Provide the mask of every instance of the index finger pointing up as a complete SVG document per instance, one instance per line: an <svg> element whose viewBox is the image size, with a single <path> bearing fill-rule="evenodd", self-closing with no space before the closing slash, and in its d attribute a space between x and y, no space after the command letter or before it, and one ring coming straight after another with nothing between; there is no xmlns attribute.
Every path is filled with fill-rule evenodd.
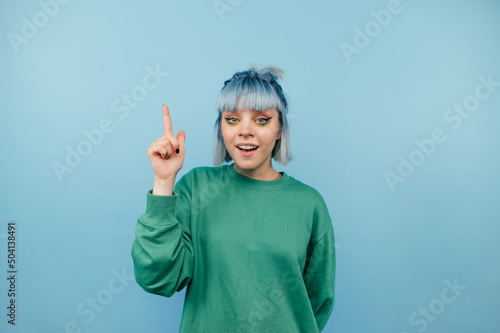
<svg viewBox="0 0 500 333"><path fill-rule="evenodd" d="M172 125L168 107L164 104L163 105L163 114L164 130L165 134L172 133Z"/></svg>

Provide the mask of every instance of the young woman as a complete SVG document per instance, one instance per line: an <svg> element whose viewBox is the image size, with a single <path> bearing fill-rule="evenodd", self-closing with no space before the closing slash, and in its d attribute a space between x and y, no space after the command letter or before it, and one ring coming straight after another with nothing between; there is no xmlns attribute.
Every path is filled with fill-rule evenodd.
<svg viewBox="0 0 500 333"><path fill-rule="evenodd" d="M163 106L164 134L149 147L148 152L155 174L154 187L147 194L146 212L138 219L132 252L136 281L145 291L168 297L187 286L181 324L179 332L321 332L328 321L334 304L335 263L334 233L327 207L319 192L285 173L274 170L271 159L285 165L290 161L286 98L278 82L283 72L275 67L258 68L251 67L246 71L238 72L225 82L217 102L218 116L215 126L214 167L197 167L189 171L175 184L176 175L183 166L185 134L182 130L174 137L168 108Z"/></svg>

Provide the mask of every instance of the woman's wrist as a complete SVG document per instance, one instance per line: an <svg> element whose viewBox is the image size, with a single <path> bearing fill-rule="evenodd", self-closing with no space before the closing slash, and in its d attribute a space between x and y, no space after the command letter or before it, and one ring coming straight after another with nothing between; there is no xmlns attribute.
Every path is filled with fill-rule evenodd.
<svg viewBox="0 0 500 333"><path fill-rule="evenodd" d="M171 178L166 179L162 179L155 176L154 183L153 191L152 194L155 195L173 195L173 190L175 183L175 176Z"/></svg>

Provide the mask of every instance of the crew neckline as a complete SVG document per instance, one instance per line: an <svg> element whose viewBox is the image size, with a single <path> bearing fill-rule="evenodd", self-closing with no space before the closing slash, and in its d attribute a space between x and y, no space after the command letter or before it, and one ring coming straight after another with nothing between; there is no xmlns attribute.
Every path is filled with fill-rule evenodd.
<svg viewBox="0 0 500 333"><path fill-rule="evenodd" d="M291 177L283 171L279 172L282 176L275 180L261 180L252 178L241 174L235 170L234 163L223 165L223 169L230 180L241 186L248 188L260 190L274 190L282 188L288 185L290 181Z"/></svg>

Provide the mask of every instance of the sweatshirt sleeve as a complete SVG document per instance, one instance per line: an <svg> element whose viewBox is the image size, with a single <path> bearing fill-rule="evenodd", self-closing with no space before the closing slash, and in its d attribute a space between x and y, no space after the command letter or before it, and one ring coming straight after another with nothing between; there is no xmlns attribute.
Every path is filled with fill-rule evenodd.
<svg viewBox="0 0 500 333"><path fill-rule="evenodd" d="M194 255L190 229L190 204L189 197L177 184L171 196L153 195L152 190L148 191L146 210L139 218L136 225L135 236L131 254L134 262L134 273L136 281L145 291L163 296L170 297L177 291L181 290L191 281L193 269Z"/></svg>
<svg viewBox="0 0 500 333"><path fill-rule="evenodd" d="M333 310L335 298L335 272L336 266L334 233L330 218L329 223L327 230L320 239L310 244L307 253L307 263L304 272L304 279L308 294L320 333L324 328Z"/></svg>

